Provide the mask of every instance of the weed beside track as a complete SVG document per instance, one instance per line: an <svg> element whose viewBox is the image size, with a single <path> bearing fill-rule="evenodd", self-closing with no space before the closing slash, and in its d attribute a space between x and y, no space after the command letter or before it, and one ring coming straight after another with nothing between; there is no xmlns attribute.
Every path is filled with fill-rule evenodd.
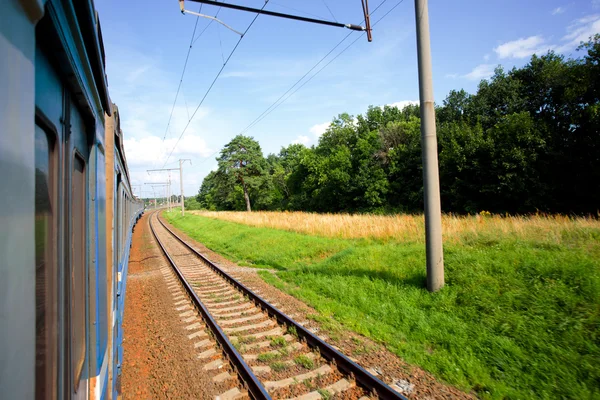
<svg viewBox="0 0 600 400"><path fill-rule="evenodd" d="M171 223L208 247L242 264L279 270L274 273L261 270L263 279L300 299L349 328L383 343L402 358L465 390L475 390L481 397L503 398L547 397L592 398L599 395L600 369L600 345L597 334L600 322L600 224L592 219L580 219L534 217L522 220L482 222L480 231L474 223L464 223L465 229L454 228L453 238L445 243L446 287L438 293L430 294L425 289L425 271L424 246L420 238L364 238L320 237L282 230L256 227L194 215L183 217L168 213L167 218Z"/></svg>

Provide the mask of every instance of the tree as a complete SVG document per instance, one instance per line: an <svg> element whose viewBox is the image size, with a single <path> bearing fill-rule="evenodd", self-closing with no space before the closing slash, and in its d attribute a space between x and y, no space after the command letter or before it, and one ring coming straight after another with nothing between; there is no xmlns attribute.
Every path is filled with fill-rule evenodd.
<svg viewBox="0 0 600 400"><path fill-rule="evenodd" d="M475 94L459 90L450 92L442 105L436 107L441 192L443 212L474 213L484 210L502 213L525 213L537 211L585 214L596 214L600 198L600 143L600 35L596 35L577 49L586 53L578 58L568 59L551 51L544 55L532 56L528 64L505 72L500 66L490 79L481 81ZM334 119L315 147L292 144L264 160L257 141L239 135L223 149L219 158L219 169L206 177L197 197L202 207L218 210L250 210L250 198L254 209L273 210L298 210L328 212L423 212L423 186L421 154L419 105L410 105L403 108L370 106L363 115L341 114Z"/></svg>
<svg viewBox="0 0 600 400"><path fill-rule="evenodd" d="M292 144L287 147L282 147L278 155L272 154L266 159L269 165L269 173L272 179L273 191L274 191L273 198L278 204L272 208L279 209L284 209L289 208L293 197L293 183L292 173L298 169L300 163L304 153L308 150L303 144Z"/></svg>
<svg viewBox="0 0 600 400"><path fill-rule="evenodd" d="M265 171L265 161L259 143L251 137L238 135L227 144L221 151L220 155L217 159L218 163L218 171L217 178L228 181L228 183L239 183L242 189L247 212L251 212L251 205L249 193L249 186L256 186L258 182L254 178L261 177Z"/></svg>

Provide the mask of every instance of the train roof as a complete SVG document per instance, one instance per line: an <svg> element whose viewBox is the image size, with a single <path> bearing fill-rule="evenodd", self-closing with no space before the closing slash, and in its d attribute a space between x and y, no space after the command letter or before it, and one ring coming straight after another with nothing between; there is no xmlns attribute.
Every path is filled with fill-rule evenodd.
<svg viewBox="0 0 600 400"><path fill-rule="evenodd" d="M102 106L106 114L111 115L112 113L111 107L112 103L108 91L108 82L105 69L105 54L101 27L99 17L92 0L87 1L76 1L72 3L77 16L79 26L90 64L95 83L98 91Z"/></svg>

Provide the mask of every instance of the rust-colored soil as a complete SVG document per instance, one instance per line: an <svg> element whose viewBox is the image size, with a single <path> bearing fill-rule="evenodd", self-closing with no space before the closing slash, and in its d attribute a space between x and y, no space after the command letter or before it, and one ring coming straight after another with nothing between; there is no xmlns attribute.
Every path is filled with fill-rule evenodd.
<svg viewBox="0 0 600 400"><path fill-rule="evenodd" d="M178 315L174 310L172 297L169 293L163 275L159 269L166 264L155 242L148 225L148 215L145 215L138 223L134 232L129 267L125 301L124 328L124 356L122 372L122 395L124 399L202 399L215 398L214 385L206 373L202 374L202 364L197 361L192 341L188 339Z"/></svg>

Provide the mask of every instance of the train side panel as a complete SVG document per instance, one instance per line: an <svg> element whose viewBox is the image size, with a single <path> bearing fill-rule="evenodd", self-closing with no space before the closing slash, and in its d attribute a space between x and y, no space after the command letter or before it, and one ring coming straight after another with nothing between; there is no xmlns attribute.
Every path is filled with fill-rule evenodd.
<svg viewBox="0 0 600 400"><path fill-rule="evenodd" d="M0 186L6 189L0 200L0 251L2 258L0 265L0 343L0 394L10 394L10 398L31 399L34 395L35 351L36 336L35 331L36 312L35 297L35 168L34 164L35 128L34 118L35 100L34 80L35 72L35 23L42 17L43 7L36 1L3 0L0 4L0 85L2 92L0 100Z"/></svg>
<svg viewBox="0 0 600 400"><path fill-rule="evenodd" d="M116 175L114 159L114 132L116 128L116 123L115 118L105 115L105 166L106 184L105 188L106 192L106 211L105 230L106 234L105 247L105 258L107 265L106 288L106 295L107 297L106 306L109 311L109 323L107 335L108 346L110 350L108 353L108 387L111 388L108 398L112 398L112 388L116 385L113 377L114 365L114 334L116 319L114 313L116 301L116 293L114 276L116 273L113 251L115 244L115 209L114 204L116 197L114 192Z"/></svg>
<svg viewBox="0 0 600 400"><path fill-rule="evenodd" d="M126 288L127 268L131 243L133 227L143 212L143 202L134 198L131 188L123 145L123 133L120 128L120 116L117 105L113 105L113 115L107 123L107 142L112 141L113 156L106 167L112 169L114 178L107 186L107 190L112 185L114 229L112 235L112 246L111 250L114 274L113 275L114 282L111 288L114 288L113 303L112 347L111 376L113 381L111 394L114 399L120 394L120 379L123 356L122 347L123 335L122 326Z"/></svg>
<svg viewBox="0 0 600 400"><path fill-rule="evenodd" d="M0 100L0 182L8 195L0 197L0 221L7 229L0 230L0 251L4 257L0 266L0 393L8 398L31 399L109 399L117 395L115 375L122 365L121 328L128 258L133 226L143 211L143 204L132 195L120 130L104 125L112 120L112 106L107 91L100 26L91 0L7 0L0 3L0 59L10 61L0 63L0 87L4 90Z"/></svg>

